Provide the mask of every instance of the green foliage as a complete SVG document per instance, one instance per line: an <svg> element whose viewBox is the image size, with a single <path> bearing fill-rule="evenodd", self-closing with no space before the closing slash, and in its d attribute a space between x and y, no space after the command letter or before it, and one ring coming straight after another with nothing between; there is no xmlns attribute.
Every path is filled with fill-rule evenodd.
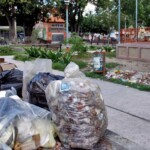
<svg viewBox="0 0 150 150"><path fill-rule="evenodd" d="M93 72L85 72L85 74L87 77L96 78L102 78L103 77L102 74L100 74Z"/></svg>
<svg viewBox="0 0 150 150"><path fill-rule="evenodd" d="M29 57L37 58L37 57L41 58L45 58L50 59L54 62L61 62L65 64L68 64L70 62L72 55L72 53L70 52L62 53L64 52L50 50L46 49L39 48L35 47L31 47L29 48L25 48L25 52L29 55Z"/></svg>
<svg viewBox="0 0 150 150"><path fill-rule="evenodd" d="M106 68L111 69L116 67L120 65L118 63L114 63L112 62L110 63L106 63Z"/></svg>
<svg viewBox="0 0 150 150"><path fill-rule="evenodd" d="M106 57L111 58L115 58L116 56L116 52L107 52L106 55Z"/></svg>
<svg viewBox="0 0 150 150"><path fill-rule="evenodd" d="M0 47L0 55L4 55L2 56L7 55L13 55L14 53L14 52L11 47L7 46L3 46L5 47Z"/></svg>
<svg viewBox="0 0 150 150"><path fill-rule="evenodd" d="M60 57L61 62L63 62L65 64L69 64L71 60L72 56L72 53L70 52L66 52L65 54L64 52L64 56L63 54L61 58Z"/></svg>
<svg viewBox="0 0 150 150"><path fill-rule="evenodd" d="M87 51L87 46L85 46L85 45L82 38L78 36L74 35L76 36L71 37L68 42L71 44L72 44L71 51L73 52L77 51L79 53L83 53Z"/></svg>
<svg viewBox="0 0 150 150"><path fill-rule="evenodd" d="M97 50L99 48L96 46L92 45L87 48L90 50Z"/></svg>
<svg viewBox="0 0 150 150"><path fill-rule="evenodd" d="M42 50L44 51L40 51L42 52L40 56L42 58L46 58L50 59L54 62L59 62L62 56L62 53L60 51L54 52L51 50Z"/></svg>
<svg viewBox="0 0 150 150"><path fill-rule="evenodd" d="M62 63L58 62L56 62L52 64L52 68L57 70L64 71L64 70L67 65L67 64Z"/></svg>
<svg viewBox="0 0 150 150"><path fill-rule="evenodd" d="M81 60L76 59L72 59L71 61L76 63L79 67L81 69L88 67L87 66L87 62L85 62Z"/></svg>
<svg viewBox="0 0 150 150"><path fill-rule="evenodd" d="M77 51L79 53L83 53L87 51L87 47L82 44L75 44L71 47L71 51L74 51L72 52Z"/></svg>
<svg viewBox="0 0 150 150"><path fill-rule="evenodd" d="M99 20L99 19L97 15L93 15L89 14L87 16L83 18L82 26L82 30L85 32L89 32L94 33L101 32L102 28L102 24Z"/></svg>
<svg viewBox="0 0 150 150"><path fill-rule="evenodd" d="M150 91L150 86L148 85L144 85L136 83L125 82L120 79L109 79L108 81L119 84L127 86L138 89L142 91Z"/></svg>
<svg viewBox="0 0 150 150"><path fill-rule="evenodd" d="M15 60L24 61L29 61L35 59L33 58L32 58L25 54L16 54L14 57Z"/></svg>
<svg viewBox="0 0 150 150"><path fill-rule="evenodd" d="M87 53L82 53L77 55L73 55L72 57L74 61L74 59L79 60L84 60L82 59L86 60L90 59L94 56L93 55L92 53L89 53L85 52Z"/></svg>
<svg viewBox="0 0 150 150"><path fill-rule="evenodd" d="M33 47L29 47L31 48L25 48L25 52L31 57L40 57L40 52L43 50L39 47L40 48Z"/></svg>
<svg viewBox="0 0 150 150"><path fill-rule="evenodd" d="M111 50L115 49L111 46L102 46L104 47L100 47L107 52L111 52Z"/></svg>
<svg viewBox="0 0 150 150"><path fill-rule="evenodd" d="M83 39L80 37L76 35L72 36L71 39L70 37L68 41L69 43L70 44L83 44Z"/></svg>

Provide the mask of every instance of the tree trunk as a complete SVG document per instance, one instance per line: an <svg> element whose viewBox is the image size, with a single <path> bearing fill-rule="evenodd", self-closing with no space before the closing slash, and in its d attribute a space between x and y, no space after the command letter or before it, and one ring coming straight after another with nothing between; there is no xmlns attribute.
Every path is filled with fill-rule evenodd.
<svg viewBox="0 0 150 150"><path fill-rule="evenodd" d="M32 34L33 27L31 26L25 26L25 35L27 36L31 36Z"/></svg>
<svg viewBox="0 0 150 150"><path fill-rule="evenodd" d="M14 43L18 42L15 40L17 40L17 36L16 29L17 31L16 26L16 19L14 16L13 18L6 16L9 26L9 38L10 42Z"/></svg>
<svg viewBox="0 0 150 150"><path fill-rule="evenodd" d="M80 34L80 25L78 25L78 29L77 30L79 36Z"/></svg>

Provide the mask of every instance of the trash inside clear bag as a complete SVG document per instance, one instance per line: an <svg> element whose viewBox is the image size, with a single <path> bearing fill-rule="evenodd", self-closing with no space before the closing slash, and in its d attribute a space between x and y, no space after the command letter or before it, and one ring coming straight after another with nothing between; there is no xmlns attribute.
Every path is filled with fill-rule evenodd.
<svg viewBox="0 0 150 150"><path fill-rule="evenodd" d="M55 131L54 127L51 121L51 113L48 111L44 109L40 108L36 106L20 100L13 99L9 97L3 97L5 98L0 98L0 140L5 144L12 148L16 142L18 142L25 148L32 149L40 147L40 146L48 148L54 147L56 143L55 138L54 140ZM39 142L38 142L32 138L36 135L39 135L40 139ZM7 132L7 136L3 136L6 132ZM9 133L11 137L8 137ZM13 138L11 138L12 136L13 134ZM6 140L9 139L10 141ZM12 144L7 144L10 143Z"/></svg>
<svg viewBox="0 0 150 150"><path fill-rule="evenodd" d="M54 81L50 83L46 89L46 96L48 103L50 109L52 114L52 119L56 125L56 128L59 138L66 148L75 148L92 149L92 148L100 139L104 134L105 131L107 127L107 115L103 98L99 86L91 81L91 80L85 77L86 78L66 78L60 81Z"/></svg>

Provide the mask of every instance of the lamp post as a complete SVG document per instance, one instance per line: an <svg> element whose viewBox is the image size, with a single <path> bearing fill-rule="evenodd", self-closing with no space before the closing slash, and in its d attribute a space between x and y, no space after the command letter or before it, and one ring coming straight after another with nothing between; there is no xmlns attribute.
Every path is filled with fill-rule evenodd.
<svg viewBox="0 0 150 150"><path fill-rule="evenodd" d="M127 19L125 15L125 43L126 41L126 35L127 23L126 24Z"/></svg>
<svg viewBox="0 0 150 150"><path fill-rule="evenodd" d="M120 45L120 18L121 8L120 10L121 5L121 1L119 0L118 1L118 42Z"/></svg>
<svg viewBox="0 0 150 150"><path fill-rule="evenodd" d="M66 50L70 49L69 48L68 43L68 6L70 2L70 0L64 0L66 7Z"/></svg>
<svg viewBox="0 0 150 150"><path fill-rule="evenodd" d="M16 17L15 15L14 22L14 38L16 42L17 39L17 28ZM18 6L14 6L14 11L16 16L16 12L18 8L16 7Z"/></svg>
<svg viewBox="0 0 150 150"><path fill-rule="evenodd" d="M135 21L136 29L136 43L138 40L138 0L136 0L136 23Z"/></svg>

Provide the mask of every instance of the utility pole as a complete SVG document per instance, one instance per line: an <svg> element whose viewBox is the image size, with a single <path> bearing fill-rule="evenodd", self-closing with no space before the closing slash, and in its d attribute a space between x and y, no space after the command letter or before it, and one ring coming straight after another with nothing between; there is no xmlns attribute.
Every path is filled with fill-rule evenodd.
<svg viewBox="0 0 150 150"><path fill-rule="evenodd" d="M120 45L120 21L121 11L120 6L121 8L121 2L122 1L118 0L118 42Z"/></svg>
<svg viewBox="0 0 150 150"><path fill-rule="evenodd" d="M66 7L66 50L69 51L68 38L68 8L70 1L71 0L64 0Z"/></svg>
<svg viewBox="0 0 150 150"><path fill-rule="evenodd" d="M135 26L136 30L136 43L138 40L138 0L136 0L136 23L135 21L136 28Z"/></svg>

